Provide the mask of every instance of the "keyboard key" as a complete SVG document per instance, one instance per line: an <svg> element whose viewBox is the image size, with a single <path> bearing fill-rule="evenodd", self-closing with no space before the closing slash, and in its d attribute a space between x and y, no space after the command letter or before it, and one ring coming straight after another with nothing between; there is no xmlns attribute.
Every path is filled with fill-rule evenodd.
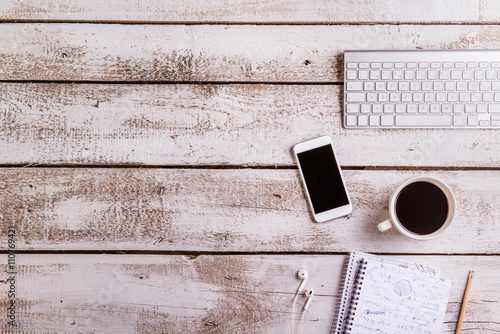
<svg viewBox="0 0 500 334"><path fill-rule="evenodd" d="M481 102L482 100L482 94L479 92L472 92L470 98L471 102Z"/></svg>
<svg viewBox="0 0 500 334"><path fill-rule="evenodd" d="M462 102L469 102L470 100L470 93L466 92L463 92L459 93L459 101Z"/></svg>
<svg viewBox="0 0 500 334"><path fill-rule="evenodd" d="M401 99L401 94L397 92L391 92L389 95L389 100L392 102L399 102Z"/></svg>
<svg viewBox="0 0 500 334"><path fill-rule="evenodd" d="M490 67L489 62L479 62L479 68L488 68Z"/></svg>
<svg viewBox="0 0 500 334"><path fill-rule="evenodd" d="M487 80L491 80L496 79L497 75L496 71L494 70L486 70L485 77Z"/></svg>
<svg viewBox="0 0 500 334"><path fill-rule="evenodd" d="M423 102L424 98L424 94L421 92L416 92L414 93L413 94L413 99L411 99L415 102Z"/></svg>
<svg viewBox="0 0 500 334"><path fill-rule="evenodd" d="M398 113L406 113L406 104L396 104L395 112Z"/></svg>
<svg viewBox="0 0 500 334"><path fill-rule="evenodd" d="M349 126L356 126L357 124L357 116L353 115L348 115L346 118L346 125Z"/></svg>
<svg viewBox="0 0 500 334"><path fill-rule="evenodd" d="M395 112L395 108L394 104L384 104L384 113L393 113Z"/></svg>
<svg viewBox="0 0 500 334"><path fill-rule="evenodd" d="M358 104L347 104L346 107L346 112L349 113L359 113L360 111L360 105Z"/></svg>
<svg viewBox="0 0 500 334"><path fill-rule="evenodd" d="M433 113L441 113L441 105L439 104L431 104L430 107L430 112Z"/></svg>
<svg viewBox="0 0 500 334"><path fill-rule="evenodd" d="M359 81L355 82L351 81L348 81L346 85L346 89L349 91L359 91L363 90L363 82Z"/></svg>
<svg viewBox="0 0 500 334"><path fill-rule="evenodd" d="M370 81L366 81L365 83L364 81L364 90L366 91L370 91L374 90L375 86L374 82Z"/></svg>
<svg viewBox="0 0 500 334"><path fill-rule="evenodd" d="M364 102L365 100L365 93L347 93L346 96L346 101L349 102Z"/></svg>
<svg viewBox="0 0 500 334"><path fill-rule="evenodd" d="M353 80L357 79L357 72L353 70L348 70L346 73L346 78L349 80Z"/></svg>
<svg viewBox="0 0 500 334"><path fill-rule="evenodd" d="M400 81L398 87L399 91L405 91L409 90L409 82L407 81Z"/></svg>
<svg viewBox="0 0 500 334"><path fill-rule="evenodd" d="M360 62L358 65L360 69L368 69L369 67L369 63L365 62Z"/></svg>
<svg viewBox="0 0 500 334"><path fill-rule="evenodd" d="M380 123L380 116L376 115L370 115L369 118L369 125L372 126L378 126Z"/></svg>
<svg viewBox="0 0 500 334"><path fill-rule="evenodd" d="M437 80L438 78L438 71L434 70L429 70L427 73L427 79L432 80Z"/></svg>
<svg viewBox="0 0 500 334"><path fill-rule="evenodd" d="M433 83L429 81L423 81L421 87L422 85L422 90L425 91L431 91L433 88Z"/></svg>
<svg viewBox="0 0 500 334"><path fill-rule="evenodd" d="M441 62L431 62L430 64L430 68L434 69L438 69L441 68Z"/></svg>
<svg viewBox="0 0 500 334"><path fill-rule="evenodd" d="M398 88L398 83L394 81L388 81L387 84L387 90L390 91L396 91Z"/></svg>
<svg viewBox="0 0 500 334"><path fill-rule="evenodd" d="M452 126L452 117L449 115L428 115L396 115L395 123L397 127L398 126L416 127L421 126Z"/></svg>
<svg viewBox="0 0 500 334"><path fill-rule="evenodd" d="M424 92L424 101L427 102L434 102L435 94L430 92L426 92L425 94Z"/></svg>
<svg viewBox="0 0 500 334"><path fill-rule="evenodd" d="M368 124L368 115L359 115L358 118L358 125L361 126L367 126Z"/></svg>
<svg viewBox="0 0 500 334"><path fill-rule="evenodd" d="M410 84L410 90L415 91L419 91L420 89L420 82L418 81L411 81Z"/></svg>
<svg viewBox="0 0 500 334"><path fill-rule="evenodd" d="M377 81L375 84L375 90L380 91L385 91L386 89L386 83L383 81Z"/></svg>
<svg viewBox="0 0 500 334"><path fill-rule="evenodd" d="M489 91L491 89L491 85L489 81L481 81L480 84L480 88L478 88L482 91Z"/></svg>
<svg viewBox="0 0 500 334"><path fill-rule="evenodd" d="M381 67L381 63L379 62L374 62L370 64L370 67L373 69L380 69Z"/></svg>
<svg viewBox="0 0 500 334"><path fill-rule="evenodd" d="M367 93L366 96L366 101L371 102L376 102L377 100L378 93Z"/></svg>
<svg viewBox="0 0 500 334"><path fill-rule="evenodd" d="M466 64L467 68L477 68L478 64L477 62L467 62Z"/></svg>
<svg viewBox="0 0 500 334"><path fill-rule="evenodd" d="M493 95L494 97L493 93L489 92L485 92L484 94L483 92L483 97L482 101L485 102L492 102L493 100Z"/></svg>
<svg viewBox="0 0 500 334"><path fill-rule="evenodd" d="M373 108L373 113L382 113L383 111L383 105L381 104L373 104L372 110Z"/></svg>
<svg viewBox="0 0 500 334"><path fill-rule="evenodd" d="M372 70L371 72L370 70L370 79L373 80L379 80L380 78L380 71L376 71Z"/></svg>
<svg viewBox="0 0 500 334"><path fill-rule="evenodd" d="M449 92L447 95L447 101L452 102L457 102L458 100L458 93L456 92Z"/></svg>
<svg viewBox="0 0 500 334"><path fill-rule="evenodd" d="M367 80L369 77L369 72L365 70L360 70L358 73L358 78L361 80Z"/></svg>
<svg viewBox="0 0 500 334"><path fill-rule="evenodd" d="M416 113L418 112L418 108L417 104L408 104L407 107L407 113L412 114Z"/></svg>
<svg viewBox="0 0 500 334"><path fill-rule="evenodd" d="M443 102L447 101L447 93L443 92L439 92L437 93L436 94L436 102Z"/></svg>
<svg viewBox="0 0 500 334"><path fill-rule="evenodd" d="M458 80L462 78L462 72L459 70L452 70L450 74L450 78L453 80Z"/></svg>
<svg viewBox="0 0 500 334"><path fill-rule="evenodd" d="M454 104L453 107L453 111L455 114L459 113L463 113L464 111L464 105L462 104Z"/></svg>
<svg viewBox="0 0 500 334"><path fill-rule="evenodd" d="M381 126L393 126L394 124L394 116L390 115L382 115L380 121Z"/></svg>
<svg viewBox="0 0 500 334"><path fill-rule="evenodd" d="M351 62L349 62L346 64L346 68L350 69L354 69L357 68L357 63Z"/></svg>
<svg viewBox="0 0 500 334"><path fill-rule="evenodd" d="M461 68L461 69L465 68L465 62L455 62L455 68L458 68L456 69Z"/></svg>
<svg viewBox="0 0 500 334"><path fill-rule="evenodd" d="M452 81L446 81L444 87L445 90L448 91L452 91L456 90L456 82Z"/></svg>
<svg viewBox="0 0 500 334"><path fill-rule="evenodd" d="M413 69L417 68L417 63L415 62L408 62L407 61L406 66L409 69Z"/></svg>
<svg viewBox="0 0 500 334"><path fill-rule="evenodd" d="M405 81L406 80L411 80L415 79L415 71L411 70L406 70L404 74Z"/></svg>
<svg viewBox="0 0 500 334"><path fill-rule="evenodd" d="M429 68L429 62L419 62L418 65L418 67L422 69L426 69Z"/></svg>
<svg viewBox="0 0 500 334"><path fill-rule="evenodd" d="M500 104L489 104L488 109L489 113L500 113Z"/></svg>
<svg viewBox="0 0 500 334"><path fill-rule="evenodd" d="M462 73L462 78L465 80L472 80L474 75L474 72L471 70L464 70Z"/></svg>
<svg viewBox="0 0 500 334"><path fill-rule="evenodd" d="M393 70L393 79L395 80L399 80L403 79L403 71L399 70L395 70L394 72Z"/></svg>
<svg viewBox="0 0 500 334"><path fill-rule="evenodd" d="M440 70L439 73L439 79L442 80L446 80L450 79L450 71L448 70Z"/></svg>
<svg viewBox="0 0 500 334"><path fill-rule="evenodd" d="M447 68L448 69L453 68L453 62L443 62L443 68Z"/></svg>
<svg viewBox="0 0 500 334"><path fill-rule="evenodd" d="M384 62L382 65L383 68L386 69L390 69L394 67L393 63L389 62Z"/></svg>
<svg viewBox="0 0 500 334"><path fill-rule="evenodd" d="M403 62L396 62L394 65L395 68L400 69L405 68L405 63Z"/></svg>
<svg viewBox="0 0 500 334"><path fill-rule="evenodd" d="M468 84L468 90L471 91L475 91L479 89L479 82L477 81L469 81Z"/></svg>
<svg viewBox="0 0 500 334"><path fill-rule="evenodd" d="M489 121L485 120L480 120L479 122L479 126L489 126Z"/></svg>
<svg viewBox="0 0 500 334"><path fill-rule="evenodd" d="M470 126L477 126L478 124L478 116L474 115L471 115L467 117L467 125Z"/></svg>
<svg viewBox="0 0 500 334"><path fill-rule="evenodd" d="M429 113L429 105L427 104L419 104L418 107L418 113L420 114L424 114Z"/></svg>
<svg viewBox="0 0 500 334"><path fill-rule="evenodd" d="M391 80L392 78L392 71L386 70L382 70L381 73L381 79L384 80ZM495 74L495 79L496 77L496 72Z"/></svg>
<svg viewBox="0 0 500 334"><path fill-rule="evenodd" d="M425 80L427 78L427 74L426 71L422 70L417 70L416 72L416 76L415 76L417 80Z"/></svg>
<svg viewBox="0 0 500 334"><path fill-rule="evenodd" d="M452 111L452 104L443 104L442 103L441 108L442 113L451 113Z"/></svg>
<svg viewBox="0 0 500 334"><path fill-rule="evenodd" d="M463 115L458 115L460 116L453 116L453 125L456 126L465 126L467 123L467 116Z"/></svg>
<svg viewBox="0 0 500 334"><path fill-rule="evenodd" d="M491 90L496 91L500 91L500 82L498 81L494 81L492 82L491 83Z"/></svg>
<svg viewBox="0 0 500 334"><path fill-rule="evenodd" d="M361 113L371 113L371 104L361 104Z"/></svg>
<svg viewBox="0 0 500 334"><path fill-rule="evenodd" d="M405 93L401 93L401 101L404 102L411 102L412 100L412 93L404 92Z"/></svg>
<svg viewBox="0 0 500 334"><path fill-rule="evenodd" d="M479 114L483 114L487 112L488 106L487 104L477 104L476 109L477 107L477 113Z"/></svg>
<svg viewBox="0 0 500 334"><path fill-rule="evenodd" d="M389 93L379 93L378 96L378 101L381 102L388 102L389 100Z"/></svg>

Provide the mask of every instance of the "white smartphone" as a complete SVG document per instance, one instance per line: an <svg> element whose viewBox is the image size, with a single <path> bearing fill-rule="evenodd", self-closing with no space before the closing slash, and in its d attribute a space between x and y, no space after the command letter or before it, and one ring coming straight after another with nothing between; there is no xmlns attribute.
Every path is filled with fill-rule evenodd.
<svg viewBox="0 0 500 334"><path fill-rule="evenodd" d="M322 222L343 216L352 212L352 207L339 165L335 155L331 139L329 136L325 136L294 145L293 150L306 191L308 199L315 222Z"/></svg>

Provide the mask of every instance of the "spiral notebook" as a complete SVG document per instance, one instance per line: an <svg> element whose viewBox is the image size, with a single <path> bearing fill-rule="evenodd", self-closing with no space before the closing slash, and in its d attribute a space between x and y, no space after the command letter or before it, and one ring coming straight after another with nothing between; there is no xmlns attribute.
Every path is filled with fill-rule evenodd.
<svg viewBox="0 0 500 334"><path fill-rule="evenodd" d="M440 333L445 314L452 282L439 277L440 269L409 262L404 262L387 258L364 253L351 253L347 262L340 303L338 309L337 317L331 332L336 334L349 333L355 334L382 333Z"/></svg>

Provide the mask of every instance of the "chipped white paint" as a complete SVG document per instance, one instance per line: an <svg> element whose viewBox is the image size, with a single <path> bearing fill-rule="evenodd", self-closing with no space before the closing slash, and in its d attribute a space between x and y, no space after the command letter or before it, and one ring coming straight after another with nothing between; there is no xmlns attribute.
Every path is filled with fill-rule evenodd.
<svg viewBox="0 0 500 334"><path fill-rule="evenodd" d="M416 1L390 0L382 2L375 0L353 1L308 1L292 0L284 2L276 2L269 0L249 0L220 2L215 0L199 1L171 0L166 3L150 0L144 0L140 2L117 0L111 0L104 2L96 0L88 0L84 2L73 0L60 1L26 0L21 2L13 0L5 0L0 3L0 18L10 20L64 20L87 21L146 22L231 22L278 23L316 23L320 24L340 22L402 22L486 22L497 21L500 17L499 3L494 0L446 0L436 1L430 0Z"/></svg>
<svg viewBox="0 0 500 334"><path fill-rule="evenodd" d="M325 26L303 25L235 25L156 25L82 24L7 24L0 25L0 50L0 80L120 81L233 82L342 82L342 52L347 49L413 49L418 48L431 49L500 48L500 27L493 25L339 25Z"/></svg>
<svg viewBox="0 0 500 334"><path fill-rule="evenodd" d="M0 169L0 177L4 182L0 194L0 210L5 213L2 222L4 229L11 224L17 225L19 250L150 250L226 252L346 252L353 249L382 253L498 254L500 229L498 225L500 201L500 173L496 171L462 171L454 172L432 171L345 171L346 182L353 202L354 212L346 217L319 224L312 222L296 170L211 169L50 169L39 168L35 169ZM407 240L396 231L378 232L376 224L388 218L388 203L391 193L402 181L419 173L440 178L452 188L458 201L457 218L451 226L442 236L430 241Z"/></svg>
<svg viewBox="0 0 500 334"><path fill-rule="evenodd" d="M324 134L332 136L342 166L411 166L496 167L500 165L500 155L494 153L500 149L500 131L488 130L407 129L403 130L346 130L342 126L340 98L341 90L339 86L307 85L165 85L45 84L1 83L0 94L5 107L0 110L0 164L34 164L181 165L241 165L250 166L295 165L290 150L297 143Z"/></svg>
<svg viewBox="0 0 500 334"><path fill-rule="evenodd" d="M333 321L345 255L243 255L239 256L211 255L192 257L175 255L18 254L18 263L24 267L18 276L19 295L17 302L22 311L18 314L19 332L27 332L43 326L44 331L65 332L149 333L156 332L183 333L284 333L290 331L292 304L299 281L295 275L298 270L304 268L311 274L306 285L315 289L315 296L304 318L304 332L327 333ZM499 261L498 257L466 256L405 256L406 260L442 268L442 276L454 280L442 332L454 331L469 269L476 269L476 279L469 303L464 328L479 333L497 332L500 328L497 321L500 315L497 287ZM299 296L296 309L296 326L305 297ZM4 313L0 313L0 318L4 324ZM1 284L1 290L6 289L7 284Z"/></svg>

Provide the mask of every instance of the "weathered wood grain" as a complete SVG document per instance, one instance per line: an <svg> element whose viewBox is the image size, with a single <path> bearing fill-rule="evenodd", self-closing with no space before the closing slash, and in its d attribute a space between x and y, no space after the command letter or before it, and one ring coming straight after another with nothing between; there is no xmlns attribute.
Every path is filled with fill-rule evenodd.
<svg viewBox="0 0 500 334"><path fill-rule="evenodd" d="M460 167L499 167L500 131L488 130L405 129L401 130L347 130L342 127L341 86L317 85L135 85L0 83L0 164L9 165L37 164L120 165L195 165L290 166L294 165L290 150L296 143L322 135L332 136L342 166L437 166Z"/></svg>
<svg viewBox="0 0 500 334"><path fill-rule="evenodd" d="M288 255L243 255L239 256L213 255L192 256L172 255L143 255L17 254L18 271L16 289L17 315L18 329L10 333L26 333L39 330L46 332L168 333L289 333L291 329L292 305L296 289L301 282L295 277L298 270L304 268L311 274L306 286L315 289L315 295L304 319L304 333L328 333L333 321L345 255L308 256ZM452 332L456 324L468 270L476 269L476 277L465 319L464 330L476 333L491 333L499 330L500 302L498 271L500 260L498 256L407 256L403 259L443 268L441 276L454 280L442 332ZM304 296L299 296L296 311L296 330L299 324L300 309L305 301ZM2 331L7 334L5 312L0 312ZM8 284L1 284L3 294Z"/></svg>
<svg viewBox="0 0 500 334"><path fill-rule="evenodd" d="M500 27L496 25L369 25L334 26L216 25L175 25L61 24L0 24L0 80L112 81L213 82L342 82L342 53L347 49L429 49L500 48Z"/></svg>
<svg viewBox="0 0 500 334"><path fill-rule="evenodd" d="M346 183L353 201L354 211L349 216L321 224L312 222L296 170L221 169L128 169L0 168L0 221L2 234L7 235L7 226L15 226L18 234L18 247L22 250L150 250L230 252L342 252L356 250L384 253L498 254L500 249L500 230L498 210L500 206L500 171L423 172L417 171L345 171ZM444 180L454 190L458 203L457 218L446 233L431 241L410 241L395 231L378 232L376 224L388 218L388 203L390 195L403 180L418 174L433 175ZM0 249L7 250L4 242Z"/></svg>
<svg viewBox="0 0 500 334"><path fill-rule="evenodd" d="M4 21L64 21L94 22L98 21L119 22L197 23L201 22L222 23L314 23L319 24L351 22L355 23L392 22L402 23L407 22L438 23L447 22L497 22L500 18L500 9L496 0L480 0L412 1L394 0L382 2L374 0L356 1L303 1L297 0L276 2L268 0L229 1L222 4L218 1L169 1L165 3L151 0L137 2L133 1L115 0L102 2L96 0L78 1L74 0L58 1L27 0L20 2L13 0L4 0L0 6L0 19Z"/></svg>

